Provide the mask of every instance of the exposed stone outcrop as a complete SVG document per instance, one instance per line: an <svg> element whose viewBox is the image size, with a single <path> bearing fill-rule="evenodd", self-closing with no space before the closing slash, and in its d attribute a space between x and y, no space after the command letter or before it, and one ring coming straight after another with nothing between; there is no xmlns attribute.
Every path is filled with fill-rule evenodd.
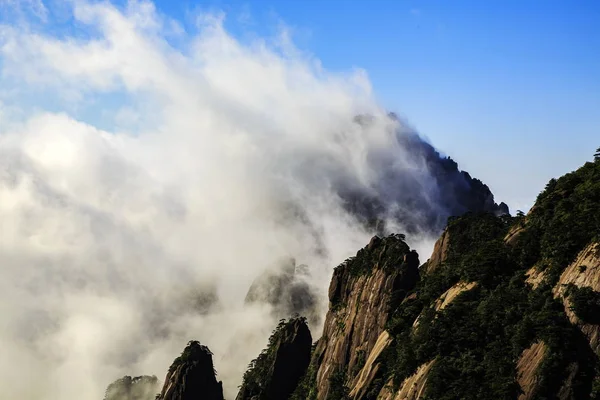
<svg viewBox="0 0 600 400"><path fill-rule="evenodd" d="M212 358L212 354L208 348L195 341L190 341L179 358L176 358L168 371L163 388L156 400L223 400L223 394L222 383L217 381Z"/></svg>
<svg viewBox="0 0 600 400"><path fill-rule="evenodd" d="M453 286L445 292L436 300L434 304L434 308L436 311L440 311L447 307L457 296L464 292L471 290L477 286L476 282L459 282Z"/></svg>
<svg viewBox="0 0 600 400"><path fill-rule="evenodd" d="M592 243L580 252L574 262L569 265L562 274L554 290L555 297L561 297L565 306L565 312L571 322L579 327L582 332L587 338L591 347L596 354L600 355L600 325L585 322L580 319L572 309L568 294L568 289L570 285L580 288L590 288L596 292L600 292L600 244L596 243Z"/></svg>
<svg viewBox="0 0 600 400"><path fill-rule="evenodd" d="M384 350L387 349L393 340L387 331L383 331L368 356L363 367L357 375L351 385L350 396L354 399L362 399L371 384L379 372L380 366L378 359Z"/></svg>
<svg viewBox="0 0 600 400"><path fill-rule="evenodd" d="M317 309L318 295L309 285L306 280L308 273L308 268L305 264L297 266L294 258L284 260L274 267L269 269L255 279L248 292L245 299L245 304L260 303L266 303L273 306L274 317L279 319L284 318L288 318L296 314L306 316L311 324L317 325L319 322L319 313Z"/></svg>
<svg viewBox="0 0 600 400"><path fill-rule="evenodd" d="M525 232L525 226L523 225L516 225L510 230L504 238L504 242L509 245L511 245L515 244L519 237L521 233Z"/></svg>
<svg viewBox="0 0 600 400"><path fill-rule="evenodd" d="M246 373L236 400L250 400L254 399L271 400L288 399L305 373L310 362L311 354L312 338L308 327L304 318L296 318L280 324L271 337L268 346L252 364L250 369Z"/></svg>
<svg viewBox="0 0 600 400"><path fill-rule="evenodd" d="M579 400L575 393L574 387L574 383L579 372L580 367L578 363L574 362L569 364L566 370L566 377L561 386L557 395L557 399L562 400Z"/></svg>
<svg viewBox="0 0 600 400"><path fill-rule="evenodd" d="M471 290L477 286L477 282L458 282L453 286L441 295L432 305L435 311L440 311L447 307L457 296L464 292ZM413 329L417 329L420 321L423 314L420 314L413 323Z"/></svg>
<svg viewBox="0 0 600 400"><path fill-rule="evenodd" d="M430 273L437 269L447 258L450 240L450 234L448 229L446 229L435 243L433 252L429 260L423 265L421 269L424 274Z"/></svg>
<svg viewBox="0 0 600 400"><path fill-rule="evenodd" d="M417 400L422 398L424 394L429 373L434 365L435 363L435 359L420 366L414 374L403 381L398 390L394 391L393 388L393 382L390 380L381 391L377 398L379 400Z"/></svg>
<svg viewBox="0 0 600 400"><path fill-rule="evenodd" d="M126 376L117 380L109 385L105 394L104 400L154 400L159 389L159 384L156 376L140 376L136 377Z"/></svg>
<svg viewBox="0 0 600 400"><path fill-rule="evenodd" d="M526 278L525 282L531 286L534 290L543 282L546 277L545 271L544 270L540 270L537 266L535 266L531 268L525 273Z"/></svg>
<svg viewBox="0 0 600 400"><path fill-rule="evenodd" d="M347 261L335 269L329 290L330 308L326 317L322 338L319 342L314 355L319 362L316 379L318 399L326 399L329 389L329 381L336 368L344 367L347 372L346 382L349 386L355 379L360 370L359 359L371 353L384 329L392 303L401 301L416 284L419 278L419 261L416 252L411 252L401 235L393 235L382 239L374 237L366 248L359 251L355 257Z"/></svg>
<svg viewBox="0 0 600 400"><path fill-rule="evenodd" d="M537 372L544 359L547 347L544 342L539 341L534 343L528 348L523 351L517 363L517 381L522 392L517 399L522 400L529 400L533 398L535 394L535 390L537 386Z"/></svg>

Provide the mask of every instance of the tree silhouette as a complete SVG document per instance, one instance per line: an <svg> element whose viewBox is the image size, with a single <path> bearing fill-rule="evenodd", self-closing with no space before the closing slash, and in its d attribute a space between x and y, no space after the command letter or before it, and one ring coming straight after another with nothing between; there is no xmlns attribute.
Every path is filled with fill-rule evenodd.
<svg viewBox="0 0 600 400"><path fill-rule="evenodd" d="M600 146L598 149L597 147L595 154L594 153L594 158L595 162L600 162Z"/></svg>

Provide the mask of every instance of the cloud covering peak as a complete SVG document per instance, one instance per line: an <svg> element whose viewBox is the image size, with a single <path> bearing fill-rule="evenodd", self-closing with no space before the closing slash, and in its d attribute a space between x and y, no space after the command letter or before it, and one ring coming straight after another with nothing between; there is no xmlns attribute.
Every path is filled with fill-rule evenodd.
<svg viewBox="0 0 600 400"><path fill-rule="evenodd" d="M276 38L241 40L225 30L223 14L197 15L195 27L186 27L159 13L150 1L130 1L125 7L77 0L55 10L32 1L44 18L25 17L25 22L0 24L0 220L0 306L2 310L0 345L7 352L0 362L0 385L8 399L99 399L107 384L124 375L161 374L189 339L199 339L213 350L219 377L227 384L225 397L232 397L248 362L261 350L274 324L269 304L242 304L253 279L278 260L291 256L310 267L310 283L317 291L326 288L333 267L363 246L373 234L372 220L382 221L385 230L413 232L413 245L426 247L451 213L494 206L485 189L475 208L467 204L460 193L470 194L474 181L460 173L451 161L444 176L440 155L400 121L391 117L377 104L364 71L336 73L325 70L316 59L295 48L285 33Z"/></svg>

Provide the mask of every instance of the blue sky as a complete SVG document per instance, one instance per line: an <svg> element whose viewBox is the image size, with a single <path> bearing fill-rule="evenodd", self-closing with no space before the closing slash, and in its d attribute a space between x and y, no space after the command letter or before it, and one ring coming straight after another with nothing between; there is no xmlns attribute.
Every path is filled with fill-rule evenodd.
<svg viewBox="0 0 600 400"><path fill-rule="evenodd" d="M456 160L460 166L489 185L499 200L506 200L513 209L528 209L547 180L573 170L590 158L600 143L600 1L522 1L440 0L436 1L350 0L291 0L287 1L257 0L157 1L156 5L160 12L190 24L198 11L225 11L227 29L242 37L246 35L274 35L282 23L289 27L296 45L321 60L326 70L347 71L355 67L366 70L378 98L384 106L403 116L438 148ZM59 15L61 2L49 1L46 6ZM64 29L54 22L50 29ZM73 29L65 19L67 30Z"/></svg>
<svg viewBox="0 0 600 400"><path fill-rule="evenodd" d="M246 1L172 2L160 0L157 7L180 19L191 9L225 10L232 26L244 21L249 30L269 33L280 20L291 27L296 43L319 58L327 69L342 70L357 67L366 69L381 103L402 115L435 145L456 159L460 165L488 183L499 196L509 196L516 207L527 208L550 177L561 175L590 159L595 148L600 145L600 1L478 1L403 1L381 0L365 1L317 0L297 1Z"/></svg>

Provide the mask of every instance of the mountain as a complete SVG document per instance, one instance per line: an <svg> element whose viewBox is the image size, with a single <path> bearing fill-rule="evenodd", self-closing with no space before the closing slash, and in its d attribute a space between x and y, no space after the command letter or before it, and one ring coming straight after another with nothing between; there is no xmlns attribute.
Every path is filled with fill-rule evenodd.
<svg viewBox="0 0 600 400"><path fill-rule="evenodd" d="M399 120L394 113L390 113L387 118L396 125L392 133L398 152L374 153L368 162L375 177L371 185L366 186L343 180L334 182L333 186L348 211L371 228L383 235L389 234L396 225L401 226L406 234L424 233L437 235L444 227L448 217L461 215L467 212L487 212L500 215L509 213L508 206L504 203L497 204L489 187L465 171L461 171L457 163L449 157L443 155L404 122ZM372 124L381 123L371 116L362 115L355 117L355 121L365 132Z"/></svg>
<svg viewBox="0 0 600 400"><path fill-rule="evenodd" d="M505 213L480 211L449 218L430 258L419 267L419 255L407 245L403 234L372 237L369 244L334 270L328 293L329 304L322 335L314 345L305 318L299 317L281 321L261 354L250 364L236 400L291 399L343 400L458 399L600 399L600 157L578 169L548 183L527 215L511 216ZM210 351L196 341L191 343L171 366L159 400L222 399L221 383L216 380ZM291 261L282 267L288 273L275 279L277 293L267 292L265 300L275 302L294 279L296 265ZM265 292L256 288L248 301Z"/></svg>
<svg viewBox="0 0 600 400"><path fill-rule="evenodd" d="M414 256L400 235L374 239L354 257L335 269L329 292L330 305L322 337L317 342L306 374L292 395L293 399L594 399L600 398L600 233L600 164L598 160L556 180L551 180L528 215L511 216L492 213L470 213L450 219L429 260L417 271Z"/></svg>

